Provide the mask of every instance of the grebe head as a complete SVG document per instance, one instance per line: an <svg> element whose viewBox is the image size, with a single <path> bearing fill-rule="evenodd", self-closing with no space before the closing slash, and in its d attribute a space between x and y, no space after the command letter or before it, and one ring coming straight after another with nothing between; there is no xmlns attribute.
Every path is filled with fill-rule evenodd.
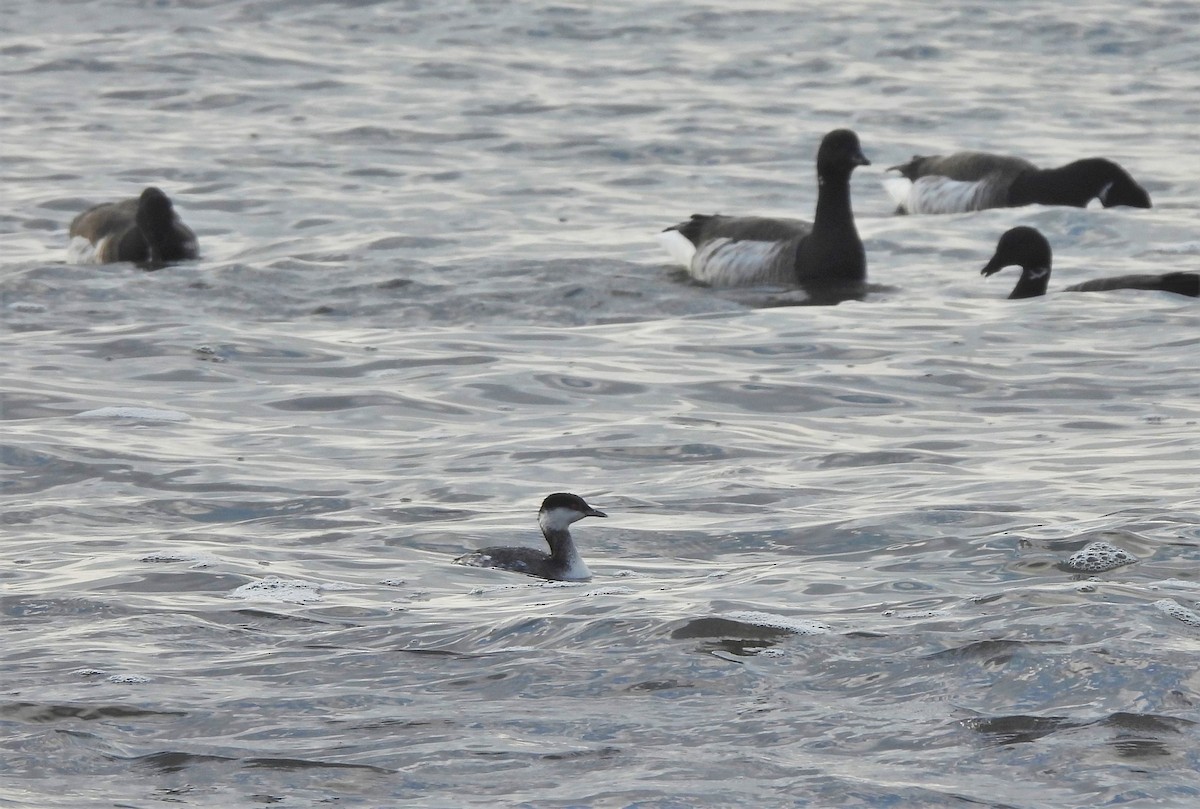
<svg viewBox="0 0 1200 809"><path fill-rule="evenodd" d="M605 513L591 507L579 496L569 493L554 493L544 499L539 512L538 520L543 532L558 532L565 531L569 525L586 517L608 517Z"/></svg>

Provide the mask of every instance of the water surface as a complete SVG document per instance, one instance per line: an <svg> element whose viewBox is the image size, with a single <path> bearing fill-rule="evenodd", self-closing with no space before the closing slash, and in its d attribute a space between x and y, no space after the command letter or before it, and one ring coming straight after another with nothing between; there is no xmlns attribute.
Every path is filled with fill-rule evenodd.
<svg viewBox="0 0 1200 809"><path fill-rule="evenodd" d="M771 806L1010 807L1189 806L1197 802L1198 428L1196 301L1136 291L1005 301L1016 272L978 276L1001 232L1018 223L1043 229L1056 250L1051 290L1101 275L1197 268L1195 132L1196 10L1187 4L953 4L934 13L887 3L616 4L188 2L15 3L0 23L5 198L0 203L0 293L5 331L3 438L3 806ZM812 216L815 147L826 130L854 127L872 164L851 185L875 290L865 301L811 308L788 289L706 290L667 265L653 234L696 211ZM894 217L879 179L911 155L967 148L1019 154L1047 166L1098 154L1120 161L1153 195L1152 210L1026 208L941 217ZM64 265L67 223L80 209L161 185L201 237L202 260L157 271ZM539 543L534 514L544 494L575 490L611 516L575 527L594 580L566 586L448 563L475 546ZM1091 577L1059 564L1095 540L1117 545L1139 561Z"/></svg>

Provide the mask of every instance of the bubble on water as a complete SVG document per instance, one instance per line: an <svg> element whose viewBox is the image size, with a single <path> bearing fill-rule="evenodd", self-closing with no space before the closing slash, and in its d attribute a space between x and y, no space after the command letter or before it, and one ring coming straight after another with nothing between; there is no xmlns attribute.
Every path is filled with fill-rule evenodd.
<svg viewBox="0 0 1200 809"><path fill-rule="evenodd" d="M1200 254L1200 241L1191 241L1172 244L1158 245L1147 252L1175 255L1183 255Z"/></svg>
<svg viewBox="0 0 1200 809"><path fill-rule="evenodd" d="M187 561L191 561L191 557L187 555L167 552L148 553L139 560L144 563L170 563Z"/></svg>
<svg viewBox="0 0 1200 809"><path fill-rule="evenodd" d="M884 615L888 617L894 617L903 620L925 620L945 618L949 616L949 612L945 610L928 609L930 610L917 610L885 611Z"/></svg>
<svg viewBox="0 0 1200 809"><path fill-rule="evenodd" d="M1096 573L1110 570L1139 561L1137 557L1125 550L1109 543L1100 541L1090 543L1080 550L1070 556L1061 566L1067 569L1079 572Z"/></svg>
<svg viewBox="0 0 1200 809"><path fill-rule="evenodd" d="M323 587L316 583L300 580L286 580L274 576L242 585L229 594L227 597L251 601L302 604L322 601L321 591Z"/></svg>
<svg viewBox="0 0 1200 809"><path fill-rule="evenodd" d="M150 682L151 678L141 675L112 675L107 678L108 682L120 684L144 684Z"/></svg>
<svg viewBox="0 0 1200 809"><path fill-rule="evenodd" d="M735 622L775 629L779 629L800 635L826 634L832 631L830 627L816 622L770 613L758 611L734 611L720 616L726 619Z"/></svg>
<svg viewBox="0 0 1200 809"><path fill-rule="evenodd" d="M1159 588L1173 589L1196 590L1200 589L1200 582L1173 578L1169 578L1155 584L1147 585L1151 589L1161 589Z"/></svg>
<svg viewBox="0 0 1200 809"><path fill-rule="evenodd" d="M1200 614L1181 605L1172 599L1163 599L1153 603L1154 607L1165 613L1169 616L1183 623L1193 627L1200 627Z"/></svg>
<svg viewBox="0 0 1200 809"><path fill-rule="evenodd" d="M612 595L631 595L636 594L636 590L626 586L610 586L590 591L584 594L586 596Z"/></svg>
<svg viewBox="0 0 1200 809"><path fill-rule="evenodd" d="M155 564L189 562L191 569L201 569L213 566L218 562L217 557L211 554L203 553L195 553L162 551L147 554L140 558L141 562Z"/></svg>
<svg viewBox="0 0 1200 809"><path fill-rule="evenodd" d="M579 582L552 580L530 579L532 580L515 583L475 587L468 591L468 595L481 595L511 591L578 587L583 586L587 582Z"/></svg>
<svg viewBox="0 0 1200 809"><path fill-rule="evenodd" d="M190 416L179 411L175 411L145 407L125 406L109 406L86 411L75 414L76 418L101 419L111 419L145 421L182 422L190 420Z"/></svg>
<svg viewBox="0 0 1200 809"><path fill-rule="evenodd" d="M193 349L193 350L199 360L217 363L221 363L225 362L225 358L220 355L218 349L205 343Z"/></svg>

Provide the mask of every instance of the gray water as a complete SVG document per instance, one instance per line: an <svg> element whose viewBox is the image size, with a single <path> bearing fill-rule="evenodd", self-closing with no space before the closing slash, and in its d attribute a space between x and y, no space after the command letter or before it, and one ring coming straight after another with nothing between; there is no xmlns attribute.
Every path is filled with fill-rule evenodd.
<svg viewBox="0 0 1200 809"><path fill-rule="evenodd" d="M984 280L977 273L1008 226L1036 225L1056 248L1052 290L1100 275L1199 268L1197 127L1200 123L1200 10L1193 3L734 3L327 2L11 2L0 17L0 301L3 307L3 539L2 806L1046 807L1196 806L1200 689L1197 302L1163 293L1059 294L1008 302L1015 270ZM788 289L706 290L667 264L654 233L696 211L812 216L814 153L824 132L848 125L873 163L851 185L875 291L862 302L802 308ZM911 155L968 148L1019 154L1049 167L1094 154L1118 160L1152 193L1152 210L1026 208L941 217L894 217L879 180ZM201 238L202 260L161 270L64 265L67 223L88 204L135 195L160 184ZM490 543L540 545L534 515L544 494L574 490L611 516L575 526L593 581L569 586L449 564L454 556ZM1097 539L1136 555L1138 562L1089 577L1059 563Z"/></svg>

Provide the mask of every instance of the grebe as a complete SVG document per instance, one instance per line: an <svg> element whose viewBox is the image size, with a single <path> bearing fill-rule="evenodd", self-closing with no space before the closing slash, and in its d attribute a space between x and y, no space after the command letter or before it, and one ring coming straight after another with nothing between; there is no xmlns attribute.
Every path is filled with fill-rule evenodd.
<svg viewBox="0 0 1200 809"><path fill-rule="evenodd" d="M571 524L586 517L608 517L605 513L591 507L578 495L567 493L553 493L544 499L538 514L538 523L551 551L549 554L537 549L522 547L487 547L454 559L455 564L503 569L552 580L577 581L590 579L591 573L578 552L569 530Z"/></svg>

